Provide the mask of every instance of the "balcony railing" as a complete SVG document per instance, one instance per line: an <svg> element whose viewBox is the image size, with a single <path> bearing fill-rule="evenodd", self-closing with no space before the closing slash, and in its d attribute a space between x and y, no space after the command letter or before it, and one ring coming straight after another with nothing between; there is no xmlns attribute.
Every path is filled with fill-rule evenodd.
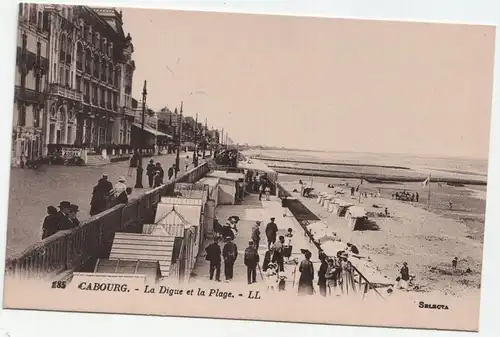
<svg viewBox="0 0 500 337"><path fill-rule="evenodd" d="M100 102L100 107L104 107L103 108L105 107L105 102L106 101L102 100Z"/></svg>
<svg viewBox="0 0 500 337"><path fill-rule="evenodd" d="M121 106L121 112L125 115L126 115L130 116L135 117L135 113L131 108L123 106L122 108Z"/></svg>
<svg viewBox="0 0 500 337"><path fill-rule="evenodd" d="M81 101L82 97L82 93L78 91L71 89L68 87L61 84L59 84L55 83L50 86L50 92L57 95L62 96L66 98L78 101Z"/></svg>
<svg viewBox="0 0 500 337"><path fill-rule="evenodd" d="M90 96L88 95L84 95L83 98L85 103L89 103L90 101Z"/></svg>
<svg viewBox="0 0 500 337"><path fill-rule="evenodd" d="M96 99L92 99L92 105L97 106L98 104L98 100Z"/></svg>
<svg viewBox="0 0 500 337"><path fill-rule="evenodd" d="M106 109L112 110L112 105L109 101L106 106L108 108Z"/></svg>
<svg viewBox="0 0 500 337"><path fill-rule="evenodd" d="M36 92L35 90L26 88L22 92L21 87L17 86L15 88L15 95L16 99L32 103L43 104L45 99L46 98L44 93L40 92Z"/></svg>

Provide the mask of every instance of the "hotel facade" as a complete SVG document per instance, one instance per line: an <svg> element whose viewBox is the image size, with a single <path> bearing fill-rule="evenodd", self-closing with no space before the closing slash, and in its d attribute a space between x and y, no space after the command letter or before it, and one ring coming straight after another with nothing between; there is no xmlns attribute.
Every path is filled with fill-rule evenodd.
<svg viewBox="0 0 500 337"><path fill-rule="evenodd" d="M132 108L132 87L135 64L132 57L134 50L130 34L125 35L123 29L122 13L112 8L93 8L86 6L20 4L19 15L16 83L13 126L13 139L12 158L15 166L24 161L44 156L58 148L69 147L84 149L90 153L100 154L101 150L115 146L130 146L131 136L131 127L134 121L135 112Z"/></svg>

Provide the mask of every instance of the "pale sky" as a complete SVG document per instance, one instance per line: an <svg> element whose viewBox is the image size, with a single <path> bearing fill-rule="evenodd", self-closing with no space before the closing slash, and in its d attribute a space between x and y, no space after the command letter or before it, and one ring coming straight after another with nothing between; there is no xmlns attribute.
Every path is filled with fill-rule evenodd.
<svg viewBox="0 0 500 337"><path fill-rule="evenodd" d="M315 18L134 9L124 8L123 12L124 30L131 33L135 51L134 97L140 100L144 80L148 81L148 106L156 110L166 105L173 110L184 99L184 114L194 116L198 112L202 121L207 117L209 126L224 128L235 142L311 149L364 152L401 153L412 155L434 155L487 158L488 150L492 94L495 27L480 26Z"/></svg>

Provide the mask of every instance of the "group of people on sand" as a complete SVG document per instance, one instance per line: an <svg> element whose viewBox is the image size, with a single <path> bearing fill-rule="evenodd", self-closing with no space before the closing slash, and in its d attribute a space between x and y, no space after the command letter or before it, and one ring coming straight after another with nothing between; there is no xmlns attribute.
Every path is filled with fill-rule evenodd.
<svg viewBox="0 0 500 337"><path fill-rule="evenodd" d="M414 193L411 193L405 190L403 191L397 192L393 194L392 195L392 199L399 200L414 202L419 202L419 199L420 197L418 192Z"/></svg>
<svg viewBox="0 0 500 337"><path fill-rule="evenodd" d="M80 222L77 217L77 213L79 212L79 208L77 205L73 204L68 201L61 201L59 205L59 211L53 206L47 206L47 214L43 221L42 228L42 240L55 234L60 231L75 228L79 226Z"/></svg>

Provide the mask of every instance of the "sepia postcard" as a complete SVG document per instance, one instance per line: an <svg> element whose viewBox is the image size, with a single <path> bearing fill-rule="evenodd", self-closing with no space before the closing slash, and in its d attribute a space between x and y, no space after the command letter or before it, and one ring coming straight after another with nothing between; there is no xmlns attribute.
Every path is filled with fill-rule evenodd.
<svg viewBox="0 0 500 337"><path fill-rule="evenodd" d="M234 319L475 331L479 329L481 282L495 38L495 26L185 11L69 5L19 3L16 57L13 105L10 189L3 308Z"/></svg>

